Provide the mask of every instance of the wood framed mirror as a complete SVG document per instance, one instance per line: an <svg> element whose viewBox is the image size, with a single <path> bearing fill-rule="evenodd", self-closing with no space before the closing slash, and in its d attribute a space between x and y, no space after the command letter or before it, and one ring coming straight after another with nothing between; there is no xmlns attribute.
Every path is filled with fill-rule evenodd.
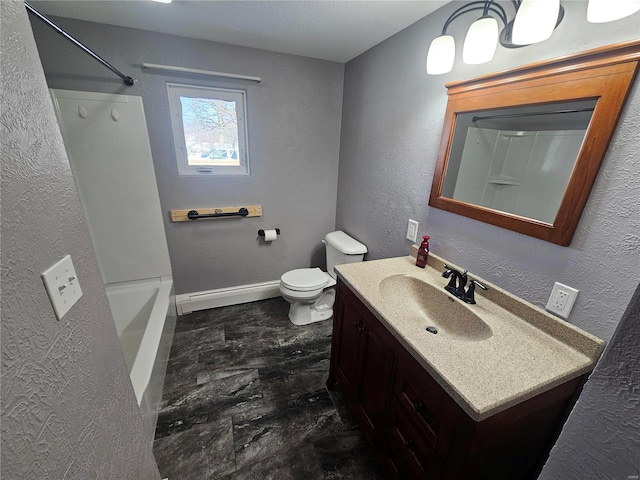
<svg viewBox="0 0 640 480"><path fill-rule="evenodd" d="M640 40L600 48L545 62L541 62L470 80L445 84L449 95L438 157L429 202L431 206L565 246L569 245L581 216L636 74L640 57Z"/></svg>

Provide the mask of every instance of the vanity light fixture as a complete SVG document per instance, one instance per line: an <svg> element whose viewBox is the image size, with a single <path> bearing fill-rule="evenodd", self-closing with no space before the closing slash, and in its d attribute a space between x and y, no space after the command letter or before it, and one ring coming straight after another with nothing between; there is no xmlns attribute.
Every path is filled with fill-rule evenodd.
<svg viewBox="0 0 640 480"><path fill-rule="evenodd" d="M470 1L456 10L448 17L443 27L442 34L431 43L427 58L427 74L441 74L451 71L455 56L455 42L454 37L445 33L453 20L468 13L482 11L480 18L471 24L466 36L463 49L463 61L467 64L481 64L491 61L495 53L498 43L508 48L514 48L539 42L548 38L565 14L558 0L511 0L516 12L516 18L510 21L504 8L494 0ZM503 28L500 33L498 19L502 22Z"/></svg>
<svg viewBox="0 0 640 480"><path fill-rule="evenodd" d="M430 45L426 63L427 72L432 75L442 74L447 73L452 70L455 57L455 43L454 36L442 34L442 35L435 38Z"/></svg>
<svg viewBox="0 0 640 480"><path fill-rule="evenodd" d="M513 23L512 40L515 45L523 46L541 42L551 37L554 30L557 25L560 11L560 0L523 0L517 10L516 16Z"/></svg>
<svg viewBox="0 0 640 480"><path fill-rule="evenodd" d="M435 38L429 48L426 65L428 74L441 74L448 73L452 69L455 57L455 42L454 37L446 33L450 23L459 17L468 13L482 11L482 15L470 26L466 36L463 48L463 61L468 64L479 64L489 62L493 57L497 47L498 35L498 22L495 17L499 18L503 25L507 26L508 20L504 8L494 1L472 1L456 9L448 18L443 27L441 36Z"/></svg>
<svg viewBox="0 0 640 480"><path fill-rule="evenodd" d="M463 50L463 62L467 64L481 64L491 61L495 53L498 44L499 32L498 21L493 17L489 15L484 15L471 24L464 41Z"/></svg>
<svg viewBox="0 0 640 480"><path fill-rule="evenodd" d="M550 37L555 29L561 22L564 16L564 10L559 0L511 0L516 12L514 19L509 21L504 8L494 0L480 0L469 2L455 10L447 19L440 35L431 42L428 52L426 65L428 74L435 75L451 72L455 58L455 41L453 36L447 34L447 29L453 20L470 12L482 11L480 18L471 24L466 36L463 49L463 62L467 64L481 64L492 60L499 41L502 46L508 48L516 48L544 41ZM587 11L587 20L591 23L603 23L620 19L640 11L640 0L589 0ZM499 19L504 27L497 36Z"/></svg>
<svg viewBox="0 0 640 480"><path fill-rule="evenodd" d="M602 23L617 20L633 14L640 11L640 0L589 0L587 11L587 20L591 23Z"/></svg>
<svg viewBox="0 0 640 480"><path fill-rule="evenodd" d="M168 4L172 2L172 0L151 0L159 3L163 3Z"/></svg>

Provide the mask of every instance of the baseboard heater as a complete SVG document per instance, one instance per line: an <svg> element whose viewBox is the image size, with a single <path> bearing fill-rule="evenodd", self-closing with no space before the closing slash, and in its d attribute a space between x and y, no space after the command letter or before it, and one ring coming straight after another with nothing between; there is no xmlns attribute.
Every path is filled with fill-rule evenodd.
<svg viewBox="0 0 640 480"><path fill-rule="evenodd" d="M213 308L251 302L280 296L279 284L279 280L238 286L219 289L176 295L176 303L178 315L184 315L196 311Z"/></svg>

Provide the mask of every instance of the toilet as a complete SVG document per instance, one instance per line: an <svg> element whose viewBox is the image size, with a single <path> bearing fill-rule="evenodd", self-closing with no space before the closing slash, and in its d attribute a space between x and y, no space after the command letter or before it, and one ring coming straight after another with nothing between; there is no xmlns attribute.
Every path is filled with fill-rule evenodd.
<svg viewBox="0 0 640 480"><path fill-rule="evenodd" d="M281 276L280 285L280 291L284 299L291 304L288 317L294 325L304 325L332 318L335 298L335 292L336 276L334 269L335 265L361 262L368 247L341 231L336 231L327 234L323 242L326 246L327 273L318 268L305 268L288 271Z"/></svg>

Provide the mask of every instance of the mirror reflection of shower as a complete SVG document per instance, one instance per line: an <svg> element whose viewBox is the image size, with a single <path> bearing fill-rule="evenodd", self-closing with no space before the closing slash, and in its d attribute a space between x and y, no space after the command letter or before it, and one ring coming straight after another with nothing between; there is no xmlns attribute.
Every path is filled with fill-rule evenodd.
<svg viewBox="0 0 640 480"><path fill-rule="evenodd" d="M464 202L549 223L554 221L583 142L597 100L586 100L522 107L515 107L478 112L467 112L456 116L456 127L442 190L443 196Z"/></svg>

